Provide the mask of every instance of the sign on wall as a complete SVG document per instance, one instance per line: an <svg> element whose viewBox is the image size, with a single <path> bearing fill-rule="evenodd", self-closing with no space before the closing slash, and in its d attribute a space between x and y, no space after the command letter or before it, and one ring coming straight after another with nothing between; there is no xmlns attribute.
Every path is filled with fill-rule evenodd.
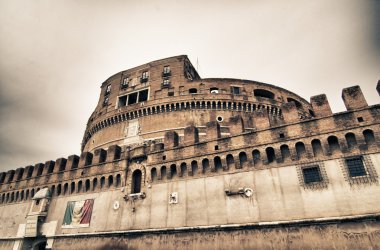
<svg viewBox="0 0 380 250"><path fill-rule="evenodd" d="M67 228L88 227L90 224L94 200L92 199L86 199L88 200L78 201L68 201L62 225L63 228Z"/></svg>

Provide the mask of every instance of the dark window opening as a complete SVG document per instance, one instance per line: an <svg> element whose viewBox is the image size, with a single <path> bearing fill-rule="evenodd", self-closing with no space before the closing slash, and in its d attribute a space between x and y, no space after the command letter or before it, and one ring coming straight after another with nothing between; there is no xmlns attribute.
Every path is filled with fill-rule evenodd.
<svg viewBox="0 0 380 250"><path fill-rule="evenodd" d="M297 154L298 157L301 158L305 156L306 155L306 151L305 146L303 142L297 142L295 146Z"/></svg>
<svg viewBox="0 0 380 250"><path fill-rule="evenodd" d="M177 174L177 172L176 165L174 164L170 166L170 170L171 178L175 177Z"/></svg>
<svg viewBox="0 0 380 250"><path fill-rule="evenodd" d="M270 99L274 99L275 96L274 93L271 92L267 90L261 89L255 89L254 92L254 96L258 97L262 97Z"/></svg>
<svg viewBox="0 0 380 250"><path fill-rule="evenodd" d="M141 186L142 174L141 170L138 169L134 171L132 175L132 188L131 193L140 193L141 191Z"/></svg>
<svg viewBox="0 0 380 250"><path fill-rule="evenodd" d="M164 160L166 160L166 156L165 155L161 158Z"/></svg>
<svg viewBox="0 0 380 250"><path fill-rule="evenodd" d="M127 95L125 96L120 96L119 98L119 102L118 106L121 107L126 106L127 100Z"/></svg>
<svg viewBox="0 0 380 250"><path fill-rule="evenodd" d="M270 163L274 162L275 158L275 152L273 148L272 147L268 147L267 149L266 147L266 151L268 163Z"/></svg>
<svg viewBox="0 0 380 250"><path fill-rule="evenodd" d="M124 78L121 84L121 88L123 89L128 88L129 82L129 78L127 77L125 78Z"/></svg>
<svg viewBox="0 0 380 250"><path fill-rule="evenodd" d="M285 137L284 133L280 133L279 136L279 138L284 139Z"/></svg>
<svg viewBox="0 0 380 250"><path fill-rule="evenodd" d="M195 88L191 88L190 90L189 88L189 93L192 94L193 94L197 93L197 89Z"/></svg>
<svg viewBox="0 0 380 250"><path fill-rule="evenodd" d="M68 183L65 183L64 186L63 194L66 195L68 192ZM53 192L52 191L52 193L53 193Z"/></svg>
<svg viewBox="0 0 380 250"><path fill-rule="evenodd" d="M220 170L222 170L223 166L222 168L222 163L220 157L219 158L218 156L214 158L214 164L216 173L217 172Z"/></svg>
<svg viewBox="0 0 380 250"><path fill-rule="evenodd" d="M247 156L245 152L240 152L239 154L239 158L240 166L242 167L246 166L245 165L248 161L248 160Z"/></svg>
<svg viewBox="0 0 380 250"><path fill-rule="evenodd" d="M252 156L254 164L258 164L261 160L261 155L259 150L253 150L252 152Z"/></svg>
<svg viewBox="0 0 380 250"><path fill-rule="evenodd" d="M70 192L73 193L75 193L75 184L73 181L71 184L71 188Z"/></svg>
<svg viewBox="0 0 380 250"><path fill-rule="evenodd" d="M315 115L314 111L309 109L309 114L313 117L315 117Z"/></svg>
<svg viewBox="0 0 380 250"><path fill-rule="evenodd" d="M152 182L156 180L157 178L157 172L156 168L152 168L151 171L151 178Z"/></svg>
<svg viewBox="0 0 380 250"><path fill-rule="evenodd" d="M85 183L85 192L88 192L90 189L90 180L86 180Z"/></svg>
<svg viewBox="0 0 380 250"><path fill-rule="evenodd" d="M230 155L227 155L226 159L228 168L230 168L234 166L234 159L233 155L229 154Z"/></svg>
<svg viewBox="0 0 380 250"><path fill-rule="evenodd" d="M215 145L214 148L215 150L219 150L219 146L217 145Z"/></svg>
<svg viewBox="0 0 380 250"><path fill-rule="evenodd" d="M181 163L180 167L181 169L181 176L186 176L187 170L187 164L185 163Z"/></svg>
<svg viewBox="0 0 380 250"><path fill-rule="evenodd" d="M116 187L119 187L121 184L121 177L119 173L116 177Z"/></svg>
<svg viewBox="0 0 380 250"><path fill-rule="evenodd" d="M322 146L320 140L316 139L314 139L314 141L313 139L311 143L312 145L313 153L315 157L321 156L323 155L323 151Z"/></svg>
<svg viewBox="0 0 380 250"><path fill-rule="evenodd" d="M210 93L214 94L218 94L219 93L219 89L215 87L211 87L213 88L210 88Z"/></svg>
<svg viewBox="0 0 380 250"><path fill-rule="evenodd" d="M193 175L197 174L198 170L198 166L197 161L192 161L191 164L191 170Z"/></svg>
<svg viewBox="0 0 380 250"><path fill-rule="evenodd" d="M128 105L134 104L137 103L137 99L138 93L136 92L137 93L133 93L129 95L128 101Z"/></svg>
<svg viewBox="0 0 380 250"><path fill-rule="evenodd" d="M161 178L162 180L166 179L167 175L166 167L164 166L162 166L160 171L161 173Z"/></svg>
<svg viewBox="0 0 380 250"><path fill-rule="evenodd" d="M101 177L100 182L100 188L103 189L105 184L105 177L103 177L105 176Z"/></svg>
<svg viewBox="0 0 380 250"><path fill-rule="evenodd" d="M240 94L240 87L232 87L232 93L234 94L238 94L236 95Z"/></svg>
<svg viewBox="0 0 380 250"><path fill-rule="evenodd" d="M82 192L82 181L80 181L78 182L77 191L78 193Z"/></svg>
<svg viewBox="0 0 380 250"><path fill-rule="evenodd" d="M298 101L292 98L287 98L288 103L289 102L293 102L292 101L294 102L296 107L298 108L302 108L302 104Z"/></svg>
<svg viewBox="0 0 380 250"><path fill-rule="evenodd" d="M170 66L164 66L162 74L162 77L167 77L171 76L171 73Z"/></svg>
<svg viewBox="0 0 380 250"><path fill-rule="evenodd" d="M168 96L174 96L174 92L168 92Z"/></svg>
<svg viewBox="0 0 380 250"><path fill-rule="evenodd" d="M108 188L112 187L113 185L113 177L111 174L108 178Z"/></svg>
<svg viewBox="0 0 380 250"><path fill-rule="evenodd" d="M144 90L139 92L139 102L143 102L148 100L148 89Z"/></svg>
<svg viewBox="0 0 380 250"><path fill-rule="evenodd" d="M207 159L203 159L202 162L202 173L206 173L209 168L209 160Z"/></svg>
<svg viewBox="0 0 380 250"><path fill-rule="evenodd" d="M106 97L103 102L103 106L104 106L108 105L109 99L110 98Z"/></svg>
<svg viewBox="0 0 380 250"><path fill-rule="evenodd" d="M363 134L367 145L370 145L375 143L375 139L373 131L369 129L365 130L364 129Z"/></svg>
<svg viewBox="0 0 380 250"><path fill-rule="evenodd" d="M93 191L96 190L97 186L97 183L98 181L96 177L94 180L93 178L93 185L92 189Z"/></svg>
<svg viewBox="0 0 380 250"><path fill-rule="evenodd" d="M331 151L331 153L333 153L340 150L340 146L339 143L338 138L334 136L330 136L329 138L328 136L328 144Z"/></svg>
<svg viewBox="0 0 380 250"><path fill-rule="evenodd" d="M280 147L281 155L283 160L290 158L291 156L289 148L287 145L283 145Z"/></svg>
<svg viewBox="0 0 380 250"><path fill-rule="evenodd" d="M363 117L359 117L357 118L358 122L364 122L364 121Z"/></svg>
<svg viewBox="0 0 380 250"><path fill-rule="evenodd" d="M355 134L351 133L347 133L345 136L348 148L350 149L355 147L357 144L357 143L356 139Z"/></svg>
<svg viewBox="0 0 380 250"><path fill-rule="evenodd" d="M319 166L315 165L310 167L304 168L302 170L303 175L305 184L317 182L321 182L322 181L322 177L320 171Z"/></svg>
<svg viewBox="0 0 380 250"><path fill-rule="evenodd" d="M363 159L360 155L360 157L355 157L347 159L346 158L346 163L350 177L355 177L368 175L367 174L364 166Z"/></svg>

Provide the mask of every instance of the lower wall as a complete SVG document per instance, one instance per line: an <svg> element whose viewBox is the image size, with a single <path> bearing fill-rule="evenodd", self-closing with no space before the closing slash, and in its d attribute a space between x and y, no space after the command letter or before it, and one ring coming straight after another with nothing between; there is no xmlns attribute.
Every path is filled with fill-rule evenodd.
<svg viewBox="0 0 380 250"><path fill-rule="evenodd" d="M380 217L369 220L338 222L326 224L302 225L288 225L268 227L220 229L216 230L176 231L144 234L140 233L128 234L122 234L76 237L62 237L54 239L53 249L70 249L74 250L85 249L127 249L131 250L140 249L163 249L161 250L189 249L301 249L380 249Z"/></svg>

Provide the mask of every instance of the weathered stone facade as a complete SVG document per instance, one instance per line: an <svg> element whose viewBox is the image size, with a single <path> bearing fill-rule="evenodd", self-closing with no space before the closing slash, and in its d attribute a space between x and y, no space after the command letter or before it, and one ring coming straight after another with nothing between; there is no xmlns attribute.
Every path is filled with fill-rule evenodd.
<svg viewBox="0 0 380 250"><path fill-rule="evenodd" d="M202 79L185 56L178 56L153 62L113 75L102 84L99 102L88 122L82 143L82 154L59 159L0 173L0 249L28 249L47 244L46 248L61 249L241 249L306 248L339 249L351 247L369 249L380 248L380 194L378 175L380 168L380 105L368 106L359 86L344 89L341 95L348 111L333 114L325 95L313 96L309 103L299 96L279 87L253 81L233 79ZM90 224L69 226L63 224L67 203L94 199Z"/></svg>

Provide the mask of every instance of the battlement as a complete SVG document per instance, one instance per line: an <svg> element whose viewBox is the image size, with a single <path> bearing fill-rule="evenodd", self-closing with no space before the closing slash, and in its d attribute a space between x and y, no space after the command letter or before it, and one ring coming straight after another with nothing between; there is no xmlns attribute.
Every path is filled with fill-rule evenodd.
<svg viewBox="0 0 380 250"><path fill-rule="evenodd" d="M172 181L175 176L190 178L197 175L218 174L233 171L250 170L285 166L365 154L378 153L380 144L380 105L368 106L362 95L359 86L342 90L348 111L332 114L325 95L313 96L311 100L315 116L305 120L299 113L294 102L287 103L281 106L283 122L278 122L264 109L255 110L251 113L251 120L239 115L233 116L223 123L216 121L211 121L200 127L190 125L180 130L167 131L162 139L151 140L134 145L124 146L112 145L105 149L99 148L91 152L82 152L81 156L73 155L66 158L60 158L6 172L0 173L0 200L2 204L17 201L24 201L39 189L49 185L53 190L53 196L66 195L70 193L99 191L105 188L131 187L130 174L135 169L135 165L143 164L148 182L154 183L158 181Z"/></svg>

